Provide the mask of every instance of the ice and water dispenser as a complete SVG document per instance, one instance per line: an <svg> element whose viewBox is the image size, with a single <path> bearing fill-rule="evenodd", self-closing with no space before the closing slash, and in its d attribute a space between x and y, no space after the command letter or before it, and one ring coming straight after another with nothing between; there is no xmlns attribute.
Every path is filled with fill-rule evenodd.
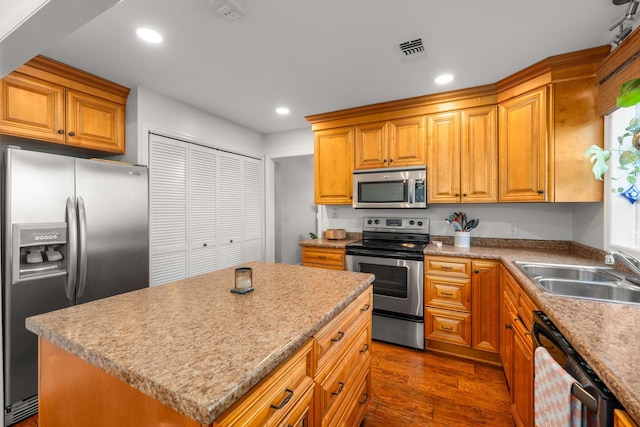
<svg viewBox="0 0 640 427"><path fill-rule="evenodd" d="M13 224L13 284L43 278L65 275L67 271L67 264L66 260L68 255L67 228L67 223L49 223L45 224Z"/></svg>

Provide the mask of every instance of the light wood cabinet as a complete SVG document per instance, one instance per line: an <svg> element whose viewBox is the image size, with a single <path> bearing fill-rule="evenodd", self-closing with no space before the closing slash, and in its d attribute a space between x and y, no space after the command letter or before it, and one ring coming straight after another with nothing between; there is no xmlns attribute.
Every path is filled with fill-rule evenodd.
<svg viewBox="0 0 640 427"><path fill-rule="evenodd" d="M43 57L37 57L1 80L0 125L0 133L7 135L112 153L125 153L125 115L126 101L129 89Z"/></svg>
<svg viewBox="0 0 640 427"><path fill-rule="evenodd" d="M619 409L614 409L614 427L639 427L629 416L626 411Z"/></svg>
<svg viewBox="0 0 640 427"><path fill-rule="evenodd" d="M379 122L359 124L355 126L355 170L361 170L393 167L426 166L425 121L425 116L419 116Z"/></svg>
<svg viewBox="0 0 640 427"><path fill-rule="evenodd" d="M345 270L345 249L339 248L312 247L302 246L302 265L306 266L341 270Z"/></svg>
<svg viewBox="0 0 640 427"><path fill-rule="evenodd" d="M354 131L352 126L315 132L314 137L314 195L316 204L352 204L352 183L354 143Z"/></svg>
<svg viewBox="0 0 640 427"><path fill-rule="evenodd" d="M459 258L427 256L425 260L425 336L428 348L454 353L463 356L497 362L500 341L499 278L499 262L486 260L474 260ZM444 346L438 343L447 343Z"/></svg>
<svg viewBox="0 0 640 427"><path fill-rule="evenodd" d="M501 202L548 201L549 197L547 174L549 157L548 112L547 100L549 95L550 86L546 86L533 91L513 98L499 104L499 154L500 192L499 197Z"/></svg>
<svg viewBox="0 0 640 427"><path fill-rule="evenodd" d="M266 426L278 426L292 418L298 421L313 414L312 398L314 385L313 378L313 340L311 340L285 362L218 418L213 423L214 427L255 425Z"/></svg>
<svg viewBox="0 0 640 427"><path fill-rule="evenodd" d="M489 203L498 201L498 167L496 106L490 105L477 108L446 112L427 116L427 144L428 150L427 163L429 203Z"/></svg>
<svg viewBox="0 0 640 427"><path fill-rule="evenodd" d="M519 427L534 427L534 346L531 331L533 319L533 312L537 307L524 292L504 266L500 265L501 311L500 315L502 328L501 333L500 354L510 391L511 401L511 409L515 424Z"/></svg>

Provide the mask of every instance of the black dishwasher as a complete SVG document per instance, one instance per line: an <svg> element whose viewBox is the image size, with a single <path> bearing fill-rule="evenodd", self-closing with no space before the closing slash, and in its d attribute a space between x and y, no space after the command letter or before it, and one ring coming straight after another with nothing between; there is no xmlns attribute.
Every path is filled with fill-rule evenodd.
<svg viewBox="0 0 640 427"><path fill-rule="evenodd" d="M532 329L533 337L536 347L541 346L546 348L559 365L563 366L566 371L577 380L572 389L572 394L578 398L587 408L587 427L608 427L613 426L613 413L615 408L619 408L620 404L603 382L571 345L549 318L541 311L534 311L534 320Z"/></svg>

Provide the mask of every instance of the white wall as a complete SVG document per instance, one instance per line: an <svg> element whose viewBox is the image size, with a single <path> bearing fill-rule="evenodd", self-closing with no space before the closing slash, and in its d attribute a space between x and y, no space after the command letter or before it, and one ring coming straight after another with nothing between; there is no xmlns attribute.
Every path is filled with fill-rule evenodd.
<svg viewBox="0 0 640 427"><path fill-rule="evenodd" d="M289 157L276 160L277 165L276 172L276 181L279 185L275 202L276 206L275 227L276 232L275 239L276 262L281 262L287 264L301 264L301 249L298 242L308 240L310 232L316 233L316 214L317 208L314 202L313 159L312 155L305 156Z"/></svg>
<svg viewBox="0 0 640 427"><path fill-rule="evenodd" d="M325 228L343 228L349 231L362 231L358 221L364 216L389 216L430 218L430 234L437 235L453 236L453 229L443 220L454 212L465 212L468 218L480 218L480 225L472 231L472 237L563 240L572 240L573 220L573 204L555 204L520 203L516 204L431 204L427 210L355 209L350 206L338 206L338 218L331 218L329 214L325 215ZM517 224L518 234L509 234L509 227L512 223Z"/></svg>
<svg viewBox="0 0 640 427"><path fill-rule="evenodd" d="M265 154L269 157L274 158L278 158L294 156L313 155L314 149L314 136L310 126L308 128L269 134L265 135L264 144Z"/></svg>
<svg viewBox="0 0 640 427"><path fill-rule="evenodd" d="M135 163L148 164L148 140L147 136L149 131L236 153L261 158L264 154L264 140L263 135L221 118L142 87L138 87L131 90L128 100L127 109L127 152L125 156L121 156L123 160Z"/></svg>
<svg viewBox="0 0 640 427"><path fill-rule="evenodd" d="M575 203L573 206L573 221L572 240L579 243L595 248L604 250L605 245L604 218L604 203Z"/></svg>

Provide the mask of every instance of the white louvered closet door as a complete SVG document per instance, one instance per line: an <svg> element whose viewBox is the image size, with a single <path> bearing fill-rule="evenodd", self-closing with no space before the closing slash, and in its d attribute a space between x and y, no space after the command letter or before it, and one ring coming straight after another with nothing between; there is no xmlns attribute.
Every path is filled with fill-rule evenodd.
<svg viewBox="0 0 640 427"><path fill-rule="evenodd" d="M209 148L202 147L197 145L189 144L189 171L188 175L189 185L189 266L188 276L192 276L209 272L216 270L216 199L217 151Z"/></svg>
<svg viewBox="0 0 640 427"><path fill-rule="evenodd" d="M243 189L242 193L243 221L243 245L242 262L247 262L262 259L262 207L263 203L262 196L263 192L262 185L262 173L261 162L255 159L245 158L243 161Z"/></svg>
<svg viewBox="0 0 640 427"><path fill-rule="evenodd" d="M217 268L221 269L242 263L242 224L243 220L241 203L242 197L242 162L241 157L230 153L220 152L218 159L218 208L217 212L218 228Z"/></svg>
<svg viewBox="0 0 640 427"><path fill-rule="evenodd" d="M186 143L155 135L150 135L150 163L149 174L150 220L150 284L154 285L184 278L187 276L187 159L188 148Z"/></svg>

